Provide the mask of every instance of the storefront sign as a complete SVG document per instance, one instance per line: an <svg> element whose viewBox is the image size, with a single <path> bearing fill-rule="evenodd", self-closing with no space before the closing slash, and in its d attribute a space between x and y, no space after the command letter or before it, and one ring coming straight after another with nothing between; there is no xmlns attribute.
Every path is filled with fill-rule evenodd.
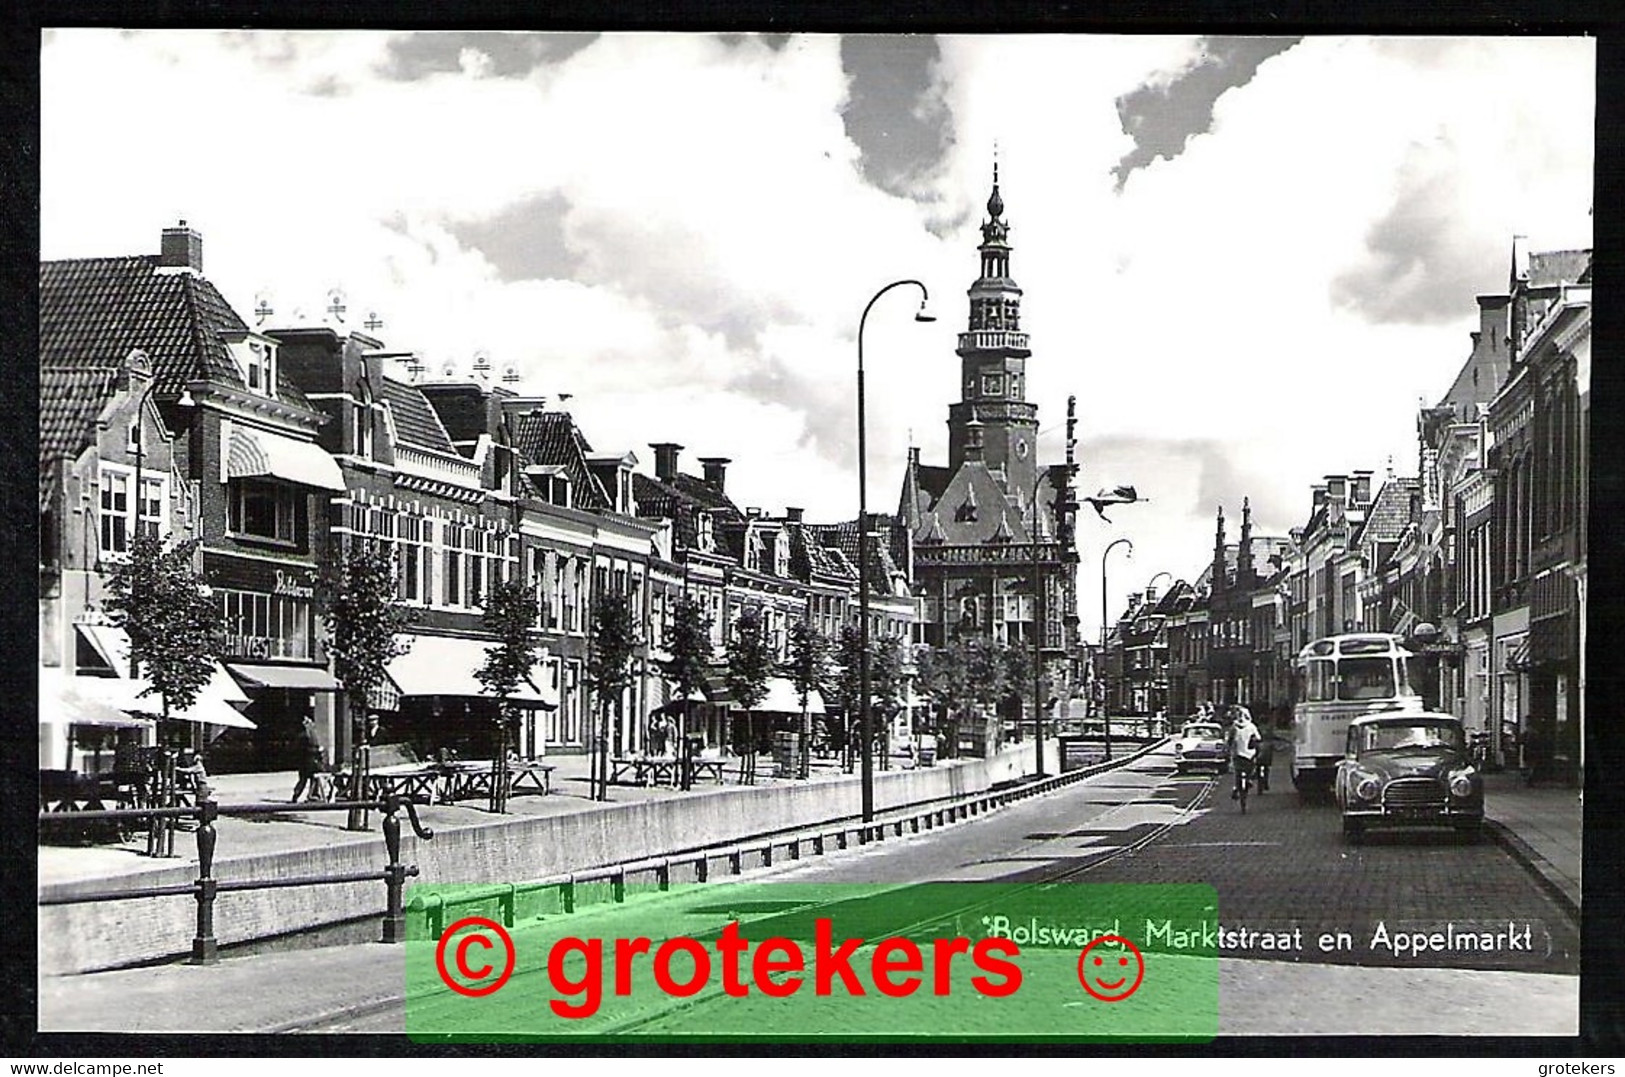
<svg viewBox="0 0 1625 1077"><path fill-rule="evenodd" d="M275 572L274 594L292 597L309 599L314 597L314 588L309 571L293 573L278 568Z"/></svg>

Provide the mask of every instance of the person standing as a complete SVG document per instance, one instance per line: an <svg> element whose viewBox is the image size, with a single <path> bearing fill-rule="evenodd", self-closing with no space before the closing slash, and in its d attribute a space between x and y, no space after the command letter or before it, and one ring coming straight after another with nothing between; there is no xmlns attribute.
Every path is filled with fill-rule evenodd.
<svg viewBox="0 0 1625 1077"><path fill-rule="evenodd" d="M306 792L307 786L315 788L314 777L326 769L325 754L317 732L313 711L307 708L302 719L298 750L298 781L289 802L298 803Z"/></svg>

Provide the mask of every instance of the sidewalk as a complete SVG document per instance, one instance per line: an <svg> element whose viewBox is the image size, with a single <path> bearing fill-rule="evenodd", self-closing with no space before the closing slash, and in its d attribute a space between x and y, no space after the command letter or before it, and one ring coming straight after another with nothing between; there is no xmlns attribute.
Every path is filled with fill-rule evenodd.
<svg viewBox="0 0 1625 1077"><path fill-rule="evenodd" d="M249 818L220 817L216 823L216 860L359 843L383 845L378 813L372 813L369 831L347 831L347 812L309 811L290 803L287 812ZM606 803L590 800L590 758L584 754L549 756L546 761L554 766L549 796L526 794L510 798L508 816L492 816L484 798L416 808L420 821L437 832L487 826L502 818L557 816L594 810ZM174 858L148 858L144 831L130 842L77 846L39 844L38 887L71 882L125 879L197 862L195 834L184 830L175 833ZM210 781L220 805L287 802L298 776L289 771L212 776ZM610 805L693 795L671 787L612 784L608 793ZM814 760L810 779L815 782L847 777L836 760ZM790 784L795 780L773 778L774 763L766 756L758 758L756 787ZM742 788L731 783L696 782L692 793Z"/></svg>
<svg viewBox="0 0 1625 1077"><path fill-rule="evenodd" d="M1568 906L1570 912L1578 918L1581 906L1583 807L1578 789L1546 783L1528 787L1514 770L1484 775L1486 820L1491 835L1530 870L1544 880L1548 888Z"/></svg>

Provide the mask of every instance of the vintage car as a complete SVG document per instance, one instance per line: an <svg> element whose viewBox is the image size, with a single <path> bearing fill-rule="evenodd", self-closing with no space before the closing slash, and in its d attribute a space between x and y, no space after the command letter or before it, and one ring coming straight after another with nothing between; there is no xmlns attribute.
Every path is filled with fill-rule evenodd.
<svg viewBox="0 0 1625 1077"><path fill-rule="evenodd" d="M1368 828L1412 826L1452 827L1473 841L1482 829L1484 802L1482 778L1470 755L1461 721L1452 715L1430 712L1366 714L1349 722L1344 758L1339 762L1334 780L1334 796L1341 811L1344 837L1357 844Z"/></svg>
<svg viewBox="0 0 1625 1077"><path fill-rule="evenodd" d="M1198 768L1211 768L1220 773L1228 771L1230 759L1228 739L1223 728L1216 723L1192 722L1184 726L1174 743L1177 773L1182 773Z"/></svg>

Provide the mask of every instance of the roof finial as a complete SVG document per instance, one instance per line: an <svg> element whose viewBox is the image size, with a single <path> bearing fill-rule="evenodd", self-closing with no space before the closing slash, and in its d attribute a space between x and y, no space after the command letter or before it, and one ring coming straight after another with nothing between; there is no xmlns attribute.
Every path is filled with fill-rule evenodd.
<svg viewBox="0 0 1625 1077"><path fill-rule="evenodd" d="M996 220L1002 216L1004 205L999 188L998 153L996 140L994 146L993 177L992 191L987 204L987 209L991 218Z"/></svg>

